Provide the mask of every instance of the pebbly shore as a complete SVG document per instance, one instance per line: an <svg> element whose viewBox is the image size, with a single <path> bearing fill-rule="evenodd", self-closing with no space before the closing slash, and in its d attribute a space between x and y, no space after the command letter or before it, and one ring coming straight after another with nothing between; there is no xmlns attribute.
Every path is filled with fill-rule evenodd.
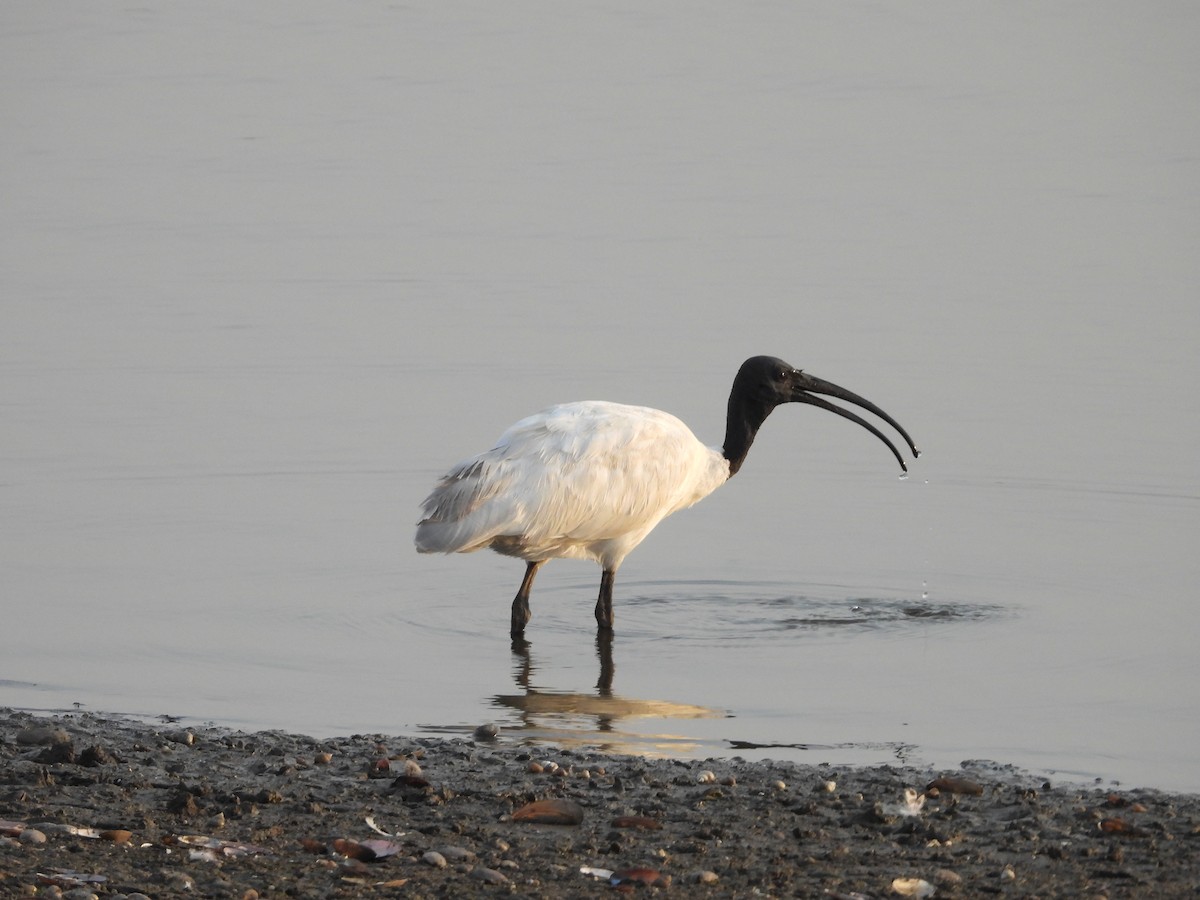
<svg viewBox="0 0 1200 900"><path fill-rule="evenodd" d="M481 730L476 741L367 734L324 740L280 732L251 733L83 713L47 716L0 709L0 897L251 898L519 896L535 898L598 897L624 893L695 897L1200 897L1200 796L1052 783L994 763L968 762L954 772L887 766L856 768L738 760L667 760L515 745Z"/></svg>

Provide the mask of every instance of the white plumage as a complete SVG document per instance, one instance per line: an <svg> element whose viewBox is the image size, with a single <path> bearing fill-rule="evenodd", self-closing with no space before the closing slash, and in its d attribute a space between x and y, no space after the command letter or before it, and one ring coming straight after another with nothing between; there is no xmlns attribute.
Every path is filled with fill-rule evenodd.
<svg viewBox="0 0 1200 900"><path fill-rule="evenodd" d="M866 428L887 444L904 468L898 449L872 424L814 394L834 396L873 412L898 430L916 456L917 451L907 433L880 408L843 388L809 375L774 357L753 357L739 368L728 403L724 446L706 447L679 418L655 409L598 401L559 404L519 421L502 434L492 449L460 462L445 475L425 501L415 540L419 552L469 552L486 548L527 561L526 573L512 606L512 637L519 638L530 616L528 598L538 567L551 558L591 559L601 564L603 572L595 613L601 630L612 629L612 583L623 560L663 518L704 498L738 471L763 421L779 403L804 402L836 413Z"/></svg>
<svg viewBox="0 0 1200 900"><path fill-rule="evenodd" d="M426 501L415 544L420 552L468 552L487 548L531 562L555 558L590 559L614 571L629 552L667 515L696 503L729 478L729 462L718 449L704 446L681 420L660 410L601 401L585 401L554 406L517 422L502 435L492 449L460 463L444 476Z"/></svg>

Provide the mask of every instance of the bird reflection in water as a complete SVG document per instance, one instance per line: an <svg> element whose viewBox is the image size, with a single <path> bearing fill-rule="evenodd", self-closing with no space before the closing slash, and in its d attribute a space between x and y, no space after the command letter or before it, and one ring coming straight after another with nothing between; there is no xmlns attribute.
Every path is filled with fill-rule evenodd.
<svg viewBox="0 0 1200 900"><path fill-rule="evenodd" d="M696 748L696 739L681 735L644 733L625 730L619 725L624 720L725 718L727 713L711 708L662 700L641 700L620 696L614 692L613 635L611 631L599 631L596 638L598 676L594 692L560 691L538 686L533 682L537 667L530 641L513 639L514 681L522 693L496 695L489 700L494 707L516 711L518 722L504 725L507 734L532 743L552 743L558 746L593 747L612 752L645 754L666 753L678 754Z"/></svg>

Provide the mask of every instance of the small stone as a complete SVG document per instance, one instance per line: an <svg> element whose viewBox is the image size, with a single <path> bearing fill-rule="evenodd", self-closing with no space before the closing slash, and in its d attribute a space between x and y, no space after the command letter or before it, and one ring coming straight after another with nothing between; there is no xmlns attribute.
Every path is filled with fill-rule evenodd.
<svg viewBox="0 0 1200 900"><path fill-rule="evenodd" d="M169 733L163 736L170 742L189 746L194 745L195 739L195 735L190 731L184 730Z"/></svg>
<svg viewBox="0 0 1200 900"><path fill-rule="evenodd" d="M38 822L29 827L34 828L46 833L65 834L71 834L75 826L69 825L64 823L50 822Z"/></svg>
<svg viewBox="0 0 1200 900"><path fill-rule="evenodd" d="M424 863L431 866L439 868L446 868L448 864L446 857L442 854L433 850L424 853L421 858Z"/></svg>
<svg viewBox="0 0 1200 900"><path fill-rule="evenodd" d="M404 774L413 777L417 777L423 774L420 766L414 759L406 759L404 765Z"/></svg>
<svg viewBox="0 0 1200 900"><path fill-rule="evenodd" d="M466 861L475 859L476 855L474 852L468 849L456 846L447 846L442 848L440 852L447 860L460 861Z"/></svg>
<svg viewBox="0 0 1200 900"><path fill-rule="evenodd" d="M942 793L962 794L977 796L982 795L984 789L982 785L967 778L955 776L942 776L929 783L926 788L926 792L935 791Z"/></svg>
<svg viewBox="0 0 1200 900"><path fill-rule="evenodd" d="M625 889L638 886L646 886L667 887L670 883L670 876L648 867L633 867L616 871L612 874L611 883L614 887Z"/></svg>
<svg viewBox="0 0 1200 900"><path fill-rule="evenodd" d="M700 772L697 777L697 783L702 784L710 784L716 782L716 776L712 771L706 770Z"/></svg>
<svg viewBox="0 0 1200 900"><path fill-rule="evenodd" d="M496 870L480 866L476 866L471 870L470 875L474 878L490 884L505 884L510 881L504 874Z"/></svg>
<svg viewBox="0 0 1200 900"><path fill-rule="evenodd" d="M392 787L404 791L411 793L427 793L432 792L433 788L430 782L424 776L403 774L396 777L392 783Z"/></svg>
<svg viewBox="0 0 1200 900"><path fill-rule="evenodd" d="M719 882L719 877L717 873L710 870L698 870L693 872L689 875L688 880L699 884L712 885Z"/></svg>
<svg viewBox="0 0 1200 900"><path fill-rule="evenodd" d="M495 741L499 733L499 727L493 723L486 723L477 727L474 731L473 736L476 741L485 742L490 742Z"/></svg>
<svg viewBox="0 0 1200 900"><path fill-rule="evenodd" d="M47 837L45 833L40 830L33 828L27 828L20 832L18 838L21 843L26 844L43 844L47 842Z"/></svg>
<svg viewBox="0 0 1200 900"><path fill-rule="evenodd" d="M531 802L512 813L512 821L540 824L567 825L578 825L583 821L585 813L581 805L572 800L557 798Z"/></svg>
<svg viewBox="0 0 1200 900"><path fill-rule="evenodd" d="M1012 881L1016 879L1015 871L1011 865L1007 865L1000 873L1000 879L1007 881Z"/></svg>
<svg viewBox="0 0 1200 900"><path fill-rule="evenodd" d="M787 790L787 785L784 781L780 780L775 780L771 785L773 789L779 791L783 791Z"/></svg>
<svg viewBox="0 0 1200 900"><path fill-rule="evenodd" d="M936 883L948 888L959 886L963 883L963 877L953 870L943 868L938 870L934 874L934 879Z"/></svg>
<svg viewBox="0 0 1200 900"><path fill-rule="evenodd" d="M329 752L320 752L315 755L313 761L315 765L327 765L331 763L333 756L333 754Z"/></svg>

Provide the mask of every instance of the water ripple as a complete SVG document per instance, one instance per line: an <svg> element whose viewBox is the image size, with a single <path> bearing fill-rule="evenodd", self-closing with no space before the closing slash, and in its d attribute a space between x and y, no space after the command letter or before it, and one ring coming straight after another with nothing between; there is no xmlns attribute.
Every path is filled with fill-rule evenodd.
<svg viewBox="0 0 1200 900"><path fill-rule="evenodd" d="M1011 609L1000 605L920 598L874 596L861 592L839 594L836 588L808 585L803 593L780 592L781 585L769 583L661 583L626 584L629 594L620 601L626 614L619 617L622 630L667 640L739 642L768 639L794 639L797 633L828 636L851 631L871 631L886 634L933 627L951 627L998 619L1013 614Z"/></svg>

